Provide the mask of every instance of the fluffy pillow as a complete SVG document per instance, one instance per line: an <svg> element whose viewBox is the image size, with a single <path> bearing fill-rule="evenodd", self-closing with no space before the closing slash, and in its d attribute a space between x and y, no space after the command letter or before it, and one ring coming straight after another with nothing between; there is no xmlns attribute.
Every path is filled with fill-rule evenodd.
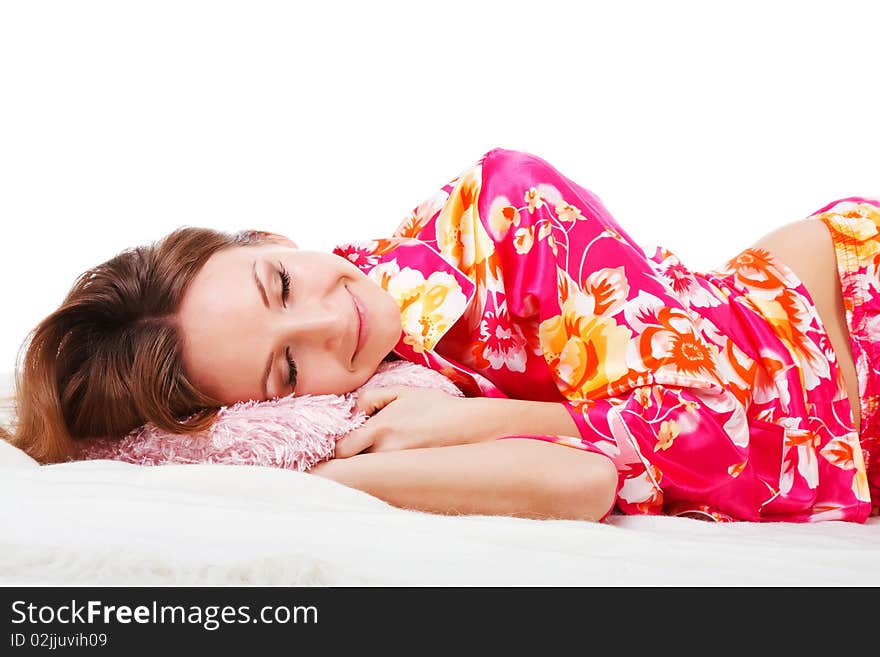
<svg viewBox="0 0 880 657"><path fill-rule="evenodd" d="M365 421L366 415L355 408L356 394L366 387L399 385L438 388L457 396L463 396L462 392L445 376L424 366L401 360L383 362L373 376L360 388L346 395L288 396L274 400L240 402L228 407L222 407L214 424L208 430L190 435L169 433L158 429L150 423L136 429L120 439L91 439L78 441L78 451L72 460L110 459L145 465L208 463L270 466L304 471L319 462L333 457L336 441Z"/></svg>

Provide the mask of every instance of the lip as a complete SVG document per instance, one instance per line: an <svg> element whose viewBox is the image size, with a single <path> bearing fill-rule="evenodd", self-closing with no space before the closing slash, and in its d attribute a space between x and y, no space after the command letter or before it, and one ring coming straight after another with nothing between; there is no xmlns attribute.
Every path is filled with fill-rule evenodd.
<svg viewBox="0 0 880 657"><path fill-rule="evenodd" d="M368 336L369 325L364 306L358 296L349 290L355 305L358 322L356 343L352 357L352 361L356 358L366 341Z"/></svg>

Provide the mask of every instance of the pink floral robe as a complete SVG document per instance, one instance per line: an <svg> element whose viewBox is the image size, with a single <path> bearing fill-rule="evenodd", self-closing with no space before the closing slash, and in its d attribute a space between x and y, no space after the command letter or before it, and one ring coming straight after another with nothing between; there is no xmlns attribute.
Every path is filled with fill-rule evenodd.
<svg viewBox="0 0 880 657"><path fill-rule="evenodd" d="M394 353L448 375L466 394L564 403L579 428L580 436L541 435L527 436L605 455L613 461L619 474L616 509L626 514L673 514L727 520L771 521L866 520L872 508L859 438L833 351L808 293L792 271L766 251L746 249L718 271L692 272L663 247L649 258L591 192L565 177L546 161L529 153L495 148L414 209L389 238L339 245L334 252L352 260L399 303L404 331Z"/></svg>

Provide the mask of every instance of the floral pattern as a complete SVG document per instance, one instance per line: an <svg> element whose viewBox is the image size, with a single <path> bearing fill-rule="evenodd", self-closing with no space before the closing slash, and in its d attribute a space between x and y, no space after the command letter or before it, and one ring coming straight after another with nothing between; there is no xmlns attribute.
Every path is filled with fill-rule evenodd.
<svg viewBox="0 0 880 657"><path fill-rule="evenodd" d="M789 268L765 250L746 249L713 271L693 272L665 247L649 256L612 217L598 197L534 154L497 148L487 152L406 216L390 238L337 246L336 253L351 260L394 297L400 307L404 330L394 352L446 374L468 395L559 401L568 409L581 435L530 437L601 454L612 460L618 470L617 511L634 514L672 514L716 520L784 521L865 520L878 503L868 440L857 432L833 350L807 290ZM816 215L835 231L848 312L880 339L880 238L878 205L863 199ZM880 406L880 385L867 386L866 409ZM877 302L877 312L864 314L866 289ZM877 360L863 354L860 371L867 372ZM880 420L866 426L876 433Z"/></svg>

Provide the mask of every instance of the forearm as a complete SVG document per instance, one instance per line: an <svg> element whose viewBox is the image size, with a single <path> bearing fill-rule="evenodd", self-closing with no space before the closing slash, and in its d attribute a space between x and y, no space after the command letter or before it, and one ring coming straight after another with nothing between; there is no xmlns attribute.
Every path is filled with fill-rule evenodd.
<svg viewBox="0 0 880 657"><path fill-rule="evenodd" d="M562 435L580 437L580 431L567 409L562 403L499 398L475 397L464 400L472 410L468 415L468 421L473 425L466 433L468 440L461 442L477 442L497 439L503 436L520 435Z"/></svg>
<svg viewBox="0 0 880 657"><path fill-rule="evenodd" d="M532 439L508 439L452 446L366 453L343 459L333 459L317 464L309 472L364 491L395 506L441 514L471 514L508 515L533 518L599 519L610 507L615 491L616 473L610 461L600 455Z"/></svg>

